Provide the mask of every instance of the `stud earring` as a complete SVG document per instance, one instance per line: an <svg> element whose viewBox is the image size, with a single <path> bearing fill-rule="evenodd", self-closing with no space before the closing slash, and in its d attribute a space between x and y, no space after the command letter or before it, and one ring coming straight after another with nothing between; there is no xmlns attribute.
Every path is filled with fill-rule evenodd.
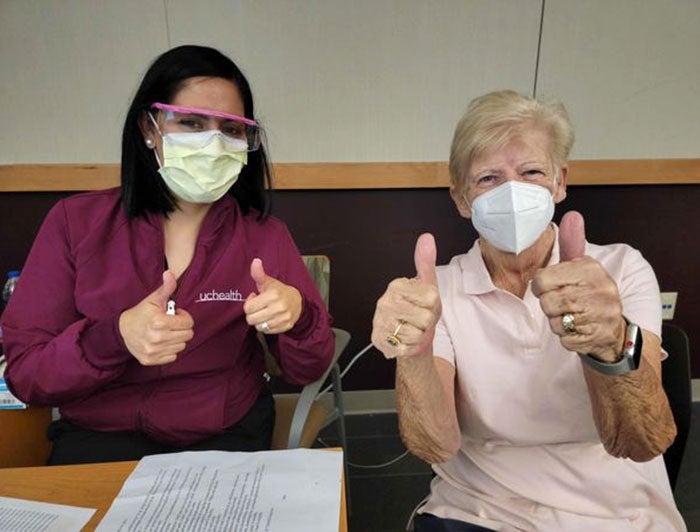
<svg viewBox="0 0 700 532"><path fill-rule="evenodd" d="M154 147L154 143L152 139L151 138L147 138L145 141L146 145L149 149L152 149Z"/></svg>

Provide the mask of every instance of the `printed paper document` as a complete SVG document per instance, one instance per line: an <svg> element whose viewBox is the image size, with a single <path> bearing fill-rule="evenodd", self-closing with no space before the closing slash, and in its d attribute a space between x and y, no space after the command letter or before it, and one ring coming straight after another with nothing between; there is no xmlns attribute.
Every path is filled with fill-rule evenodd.
<svg viewBox="0 0 700 532"><path fill-rule="evenodd" d="M213 451L176 453L149 456L142 459L128 478L97 530L104 531L120 530L179 531L230 530L256 532L337 532L339 525L342 472L342 452L302 449L246 453Z"/></svg>
<svg viewBox="0 0 700 532"><path fill-rule="evenodd" d="M0 531L25 532L79 532L90 519L96 510L92 509L18 499L6 497L0 497Z"/></svg>

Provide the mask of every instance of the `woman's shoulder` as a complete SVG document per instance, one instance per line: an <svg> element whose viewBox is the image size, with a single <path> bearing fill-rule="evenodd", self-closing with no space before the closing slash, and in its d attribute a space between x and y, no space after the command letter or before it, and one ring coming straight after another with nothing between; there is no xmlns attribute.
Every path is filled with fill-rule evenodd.
<svg viewBox="0 0 700 532"><path fill-rule="evenodd" d="M653 268L640 251L629 245L624 243L617 243L601 245L586 243L586 254L599 262L609 274L616 278L622 278L642 272L653 275Z"/></svg>
<svg viewBox="0 0 700 532"><path fill-rule="evenodd" d="M587 242L585 254L601 262L622 262L628 260L634 260L639 259L643 260L642 254L635 248L625 243L616 243L600 245Z"/></svg>
<svg viewBox="0 0 700 532"><path fill-rule="evenodd" d="M444 275L458 275L464 267L465 264L469 262L469 253L465 253L453 256L448 263L436 266L437 271Z"/></svg>
<svg viewBox="0 0 700 532"><path fill-rule="evenodd" d="M260 212L252 208L244 215L238 206L239 212L239 218L246 228L247 233L256 236L265 236L269 238L270 236L285 235L289 235L289 230L285 222L278 218L272 215L262 217Z"/></svg>
<svg viewBox="0 0 700 532"><path fill-rule="evenodd" d="M467 252L453 256L447 264L437 266L438 273L444 276L450 276L459 277L466 271L475 271L480 269L483 262L478 242L478 240L476 240Z"/></svg>
<svg viewBox="0 0 700 532"><path fill-rule="evenodd" d="M56 203L47 216L44 223L55 226L63 226L73 242L79 241L89 234L111 232L117 227L124 225L128 220L121 202L121 192L119 188L109 189L76 194L63 199Z"/></svg>
<svg viewBox="0 0 700 532"><path fill-rule="evenodd" d="M59 201L56 207L59 207L65 211L67 215L74 216L87 216L95 214L114 211L116 208L121 210L121 189L118 187L114 188L74 194Z"/></svg>
<svg viewBox="0 0 700 532"><path fill-rule="evenodd" d="M271 216L260 218L259 213L251 209L247 214L237 216L234 225L234 231L229 245L233 245L237 249L244 247L251 257L262 258L266 265L278 262L285 263L290 260L297 261L300 254L299 248L286 224L278 218Z"/></svg>
<svg viewBox="0 0 700 532"><path fill-rule="evenodd" d="M467 253L454 256L449 263L436 267L436 273L441 295L444 299L448 294L467 293L480 293L483 291L482 287L489 282L482 278L482 268L479 262L480 257L471 250Z"/></svg>

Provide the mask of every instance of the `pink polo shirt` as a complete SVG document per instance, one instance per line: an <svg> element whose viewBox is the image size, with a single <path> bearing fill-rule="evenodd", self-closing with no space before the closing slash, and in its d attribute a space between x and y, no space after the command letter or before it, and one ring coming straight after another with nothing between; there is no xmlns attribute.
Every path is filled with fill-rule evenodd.
<svg viewBox="0 0 700 532"><path fill-rule="evenodd" d="M420 511L481 525L498 531L579 532L670 532L687 530L674 503L662 456L645 463L616 458L606 453L594 425L588 393L579 356L562 348L529 286L523 300L494 286L485 266L478 241L467 254L454 257L449 265L437 268L443 311L434 342L434 353L456 367L456 408L462 436L461 449L453 460L434 466L437 475L432 483L430 499ZM658 284L653 271L638 251L624 244L602 246L586 244L586 254L598 260L617 283L626 317L660 337L661 308ZM555 242L550 263L559 263L559 249Z"/></svg>

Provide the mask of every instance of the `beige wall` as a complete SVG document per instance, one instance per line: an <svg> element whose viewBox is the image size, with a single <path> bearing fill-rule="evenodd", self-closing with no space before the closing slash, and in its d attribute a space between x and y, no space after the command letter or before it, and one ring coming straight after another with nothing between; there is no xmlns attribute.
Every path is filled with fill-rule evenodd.
<svg viewBox="0 0 700 532"><path fill-rule="evenodd" d="M538 93L558 96L566 103L574 119L578 140L573 154L574 158L700 158L700 0L547 0L545 11L541 58L538 80Z"/></svg>
<svg viewBox="0 0 700 532"><path fill-rule="evenodd" d="M272 157L277 162L445 161L454 125L470 98L489 90L508 87L531 94L534 84L542 0L266 0L116 0L1 0L0 5L0 124L0 164L65 162L106 163L119 161L120 128L130 99L149 62L166 48L185 43L211 44L234 58L252 81L259 116L268 131ZM570 106L579 138L574 155L582 158L700 157L699 54L700 3L693 0L657 0L640 3L630 0L547 0L537 92L558 97Z"/></svg>

